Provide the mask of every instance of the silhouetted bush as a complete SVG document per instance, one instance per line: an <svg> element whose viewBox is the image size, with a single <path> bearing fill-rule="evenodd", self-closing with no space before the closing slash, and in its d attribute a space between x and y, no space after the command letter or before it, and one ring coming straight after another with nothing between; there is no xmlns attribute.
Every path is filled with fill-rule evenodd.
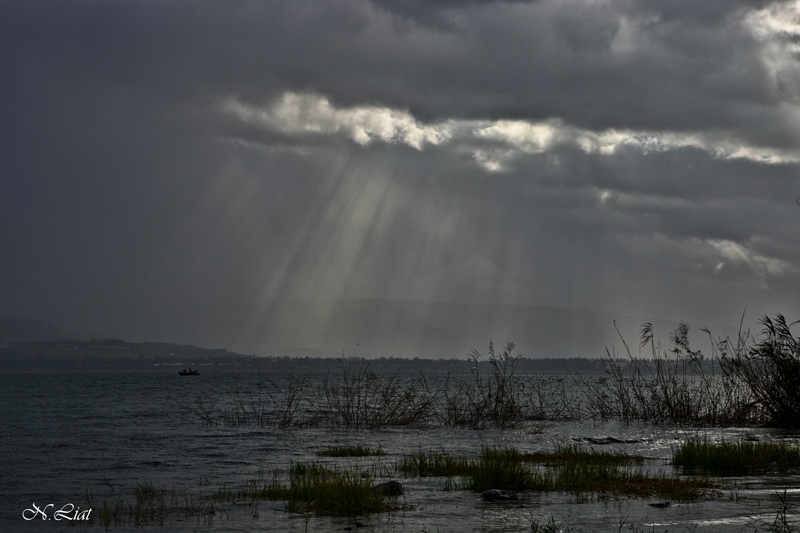
<svg viewBox="0 0 800 533"><path fill-rule="evenodd" d="M765 422L774 425L796 427L800 426L800 345L789 329L798 322L788 323L782 315L778 314L773 318L763 317L760 322L763 326L760 338L754 340L754 345L749 345L749 335L740 335L736 346L732 346L729 339L720 343L724 371L732 376L741 380L748 388L759 407L765 412L766 418Z"/></svg>

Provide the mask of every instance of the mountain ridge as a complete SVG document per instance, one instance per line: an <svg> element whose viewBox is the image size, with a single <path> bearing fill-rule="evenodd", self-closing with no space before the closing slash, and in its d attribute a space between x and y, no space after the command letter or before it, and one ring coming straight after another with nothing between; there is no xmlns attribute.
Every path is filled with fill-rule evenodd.
<svg viewBox="0 0 800 533"><path fill-rule="evenodd" d="M64 340L81 340L83 336L68 331L43 321L30 319L4 317L0 317L0 343L37 342Z"/></svg>

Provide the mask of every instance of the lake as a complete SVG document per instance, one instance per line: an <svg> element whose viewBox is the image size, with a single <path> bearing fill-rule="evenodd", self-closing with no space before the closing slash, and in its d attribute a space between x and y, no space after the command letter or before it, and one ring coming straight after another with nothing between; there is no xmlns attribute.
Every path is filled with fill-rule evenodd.
<svg viewBox="0 0 800 533"><path fill-rule="evenodd" d="M251 480L269 481L274 468L287 468L292 461L318 461L326 464L370 468L404 484L406 510L355 518L321 517L287 513L282 501L263 501L255 505L222 504L213 515L171 516L161 525L147 525L144 530L175 531L342 531L362 523L368 532L432 531L530 532L532 519L543 525L551 520L563 531L765 531L774 521L785 489L788 503L800 502L800 477L793 475L720 478L717 498L686 503L673 501L668 508L651 507L660 499L588 496L553 492L522 492L519 502L484 503L477 492L444 489L444 478L405 478L391 470L395 460L414 450L429 450L473 457L485 446L513 446L524 452L551 451L556 444L578 443L589 448L619 451L649 457L648 470L672 472L669 461L673 447L697 434L712 439L786 439L797 443L797 435L762 428L721 428L699 429L582 420L528 421L512 429L468 429L453 427L408 427L355 431L322 426L281 429L244 424L237 426L207 424L189 410L199 399L215 413L222 413L239 386L240 397L252 401L260 387L263 394L283 387L285 375L202 373L194 378L162 373L111 374L0 374L0 404L3 420L0 447L0 531L74 531L76 527L98 527L69 519L54 520L53 512L71 504L86 511L88 490L96 503L130 496L138 483L167 487L182 495L206 495L223 488L243 487ZM384 457L330 458L315 455L328 447L349 444L383 448ZM319 390L324 375L307 375L308 390ZM132 524L110 524L109 531L139 531L143 529ZM789 521L800 522L798 507L789 507L785 515Z"/></svg>

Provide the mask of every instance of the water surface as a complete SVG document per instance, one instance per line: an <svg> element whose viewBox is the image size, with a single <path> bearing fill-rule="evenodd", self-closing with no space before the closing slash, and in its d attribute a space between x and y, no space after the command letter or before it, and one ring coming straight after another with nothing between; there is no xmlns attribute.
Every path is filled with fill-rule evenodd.
<svg viewBox="0 0 800 533"><path fill-rule="evenodd" d="M0 405L4 429L0 434L0 531L75 531L63 522L22 520L22 512L34 503L60 506L69 503L86 508L87 489L99 500L130 492L137 483L150 482L195 494L210 493L221 487L238 487L253 479L268 480L273 467L287 468L290 461L320 460L338 465L385 466L388 471L396 458L416 449L441 451L455 455L476 456L482 446L514 446L525 452L551 451L557 443L576 442L599 449L618 450L654 458L649 468L672 470L667 463L673 447L691 435L701 434L713 439L796 438L774 430L746 428L698 429L583 421L533 422L512 430L441 428L403 428L372 431L339 431L321 427L285 429L207 425L184 408L200 398L210 407L220 410L231 401L236 383L247 398L258 390L279 390L284 376L206 374L191 378L162 374L0 374ZM649 531L764 531L779 509L776 494L786 489L790 502L800 501L798 476L723 478L720 499L688 503L674 502L664 510L647 505L659 500L587 497L561 493L523 493L520 503L492 504L481 502L478 493L444 490L442 478L402 479L407 492L403 499L413 510L361 518L369 532L420 531L460 531L493 532L530 531L531 518L545 524L551 516L563 531L631 531L631 527ZM305 517L284 512L282 502L262 502L256 507L230 506L212 518L194 518L143 528L170 531L335 531L354 526L355 519ZM380 446L388 455L378 458L318 458L316 452L341 443ZM139 531L143 529L128 525L108 528L115 531ZM800 520L795 507L788 512L789 520Z"/></svg>

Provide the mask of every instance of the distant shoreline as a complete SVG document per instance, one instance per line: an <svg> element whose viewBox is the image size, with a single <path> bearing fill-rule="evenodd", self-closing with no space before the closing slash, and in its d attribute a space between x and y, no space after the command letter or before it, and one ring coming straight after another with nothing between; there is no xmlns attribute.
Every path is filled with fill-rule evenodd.
<svg viewBox="0 0 800 533"><path fill-rule="evenodd" d="M316 357L260 356L240 354L223 349L212 349L166 343L131 343L116 339L82 341L69 340L6 344L0 346L0 373L138 373L171 374L190 366L204 373L258 372L265 373L315 373L335 372L342 367L342 357ZM412 372L466 374L470 372L470 361L466 355L460 359L405 358L381 357L372 359L345 357L346 363L358 366L367 365L375 372ZM518 368L518 373L536 373L565 374L572 372L584 374L601 374L605 372L607 358L544 358L538 359L521 357ZM489 364L485 357L480 366Z"/></svg>

